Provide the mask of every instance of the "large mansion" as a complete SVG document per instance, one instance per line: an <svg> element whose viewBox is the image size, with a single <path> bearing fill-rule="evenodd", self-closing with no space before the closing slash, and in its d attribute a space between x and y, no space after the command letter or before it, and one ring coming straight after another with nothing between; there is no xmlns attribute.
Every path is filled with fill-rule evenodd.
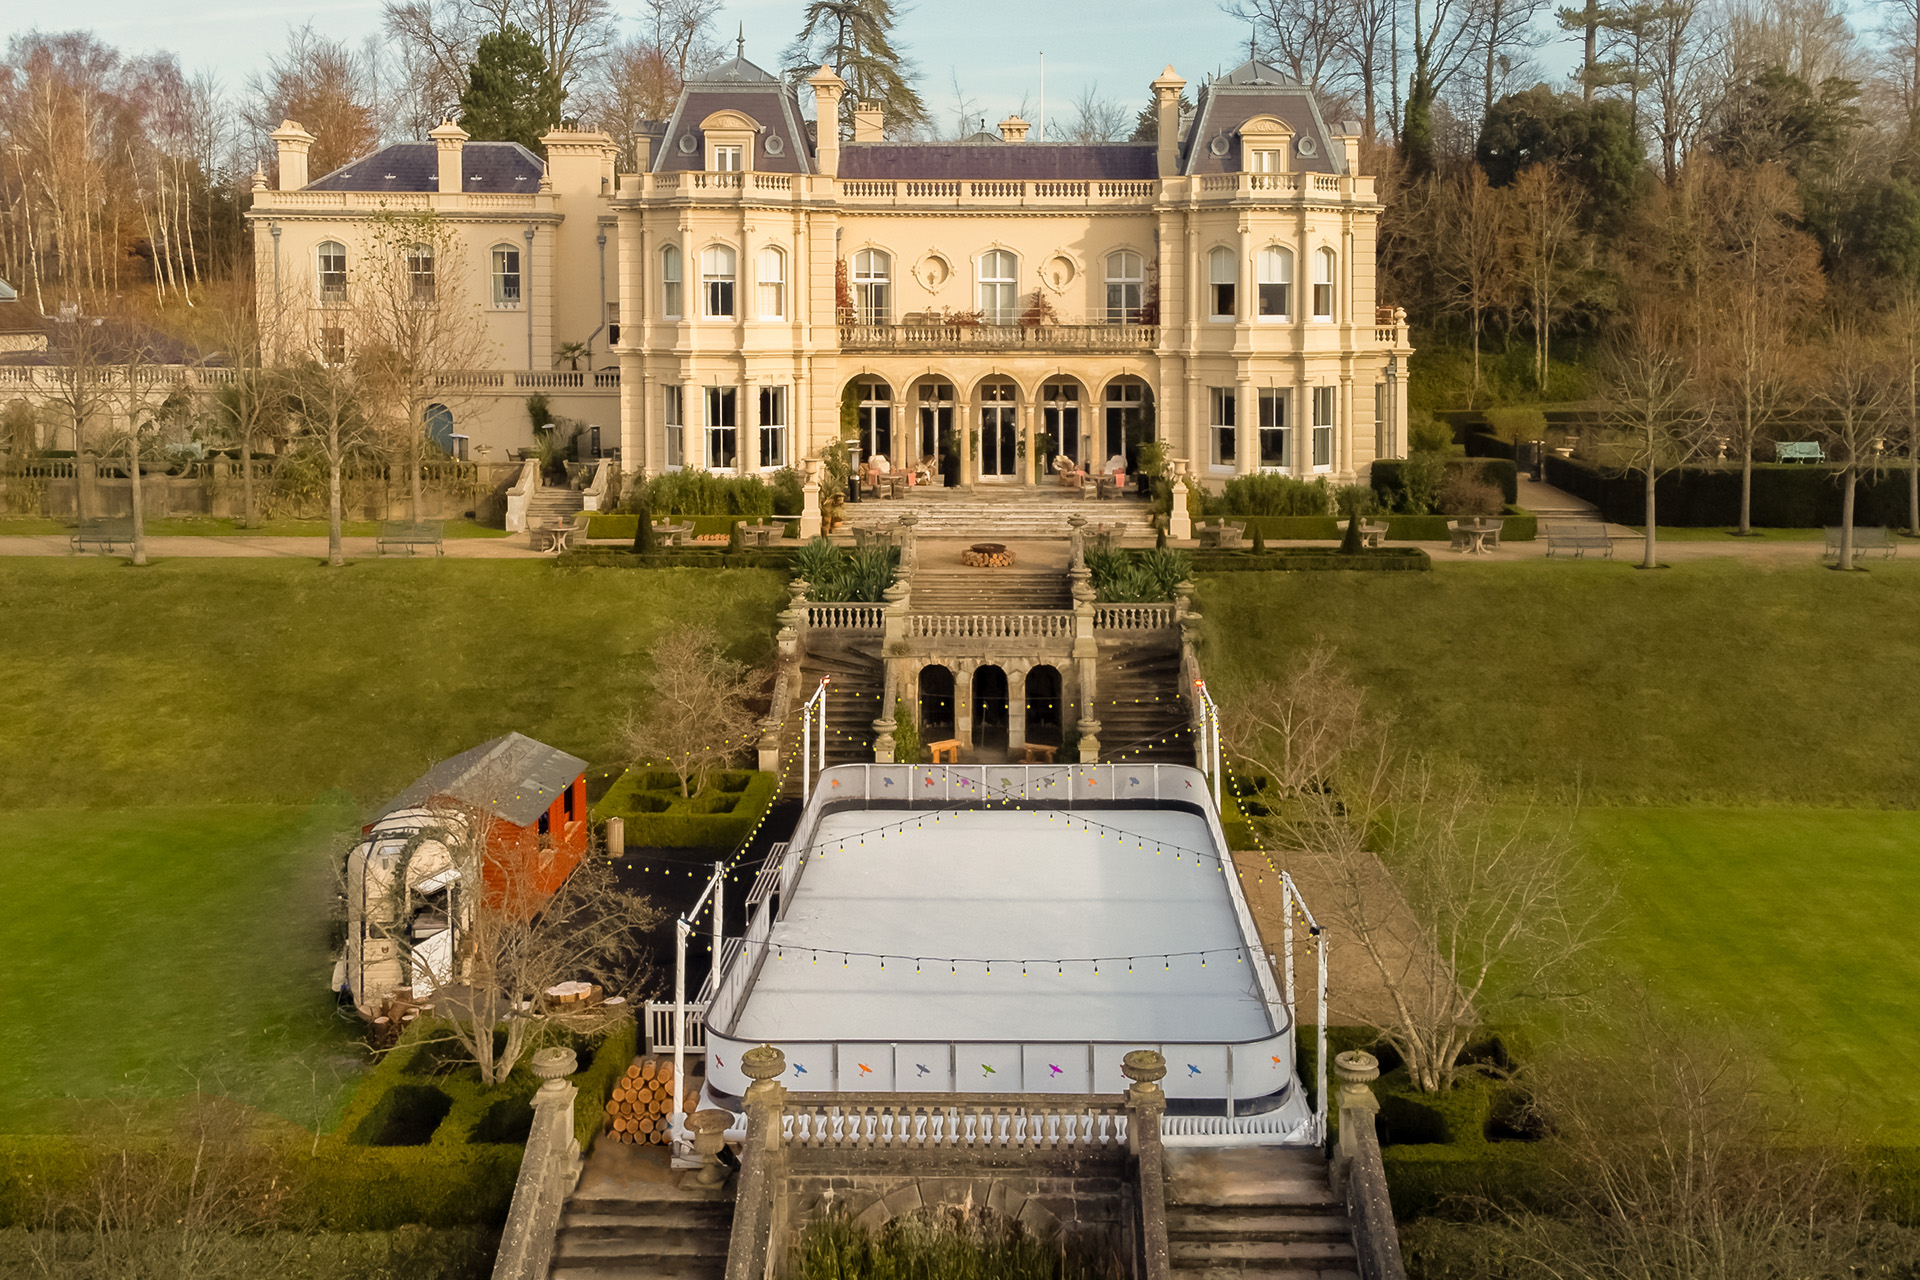
<svg viewBox="0 0 1920 1280"><path fill-rule="evenodd" d="M279 191L258 190L253 212L261 302L311 309L318 323L351 292L367 219L381 209L433 209L460 226L465 260L431 268L456 273L487 315L494 363L447 377L448 403L434 419L449 448L529 444L524 398L541 391L556 411L598 428L583 438L632 473L691 467L752 473L800 463L853 427L863 455L933 465L955 483L1037 484L1055 454L1097 464L1157 438L1197 476L1218 480L1259 470L1348 478L1405 449L1405 318L1374 296L1378 206L1353 127L1329 128L1308 90L1258 61L1204 84L1189 115L1178 108L1185 83L1170 68L1153 82L1159 142L1079 145L1029 141L1018 117L958 144L887 141L878 109L855 108L852 140L816 135L788 86L741 57L686 87L671 118L634 138L641 172L615 175L615 142L603 134L557 131L545 136L546 162L513 144L473 142L449 123L424 142L392 146L309 183L304 168L310 137L291 122L279 132ZM810 79L820 120L837 120L845 84L825 67Z"/></svg>

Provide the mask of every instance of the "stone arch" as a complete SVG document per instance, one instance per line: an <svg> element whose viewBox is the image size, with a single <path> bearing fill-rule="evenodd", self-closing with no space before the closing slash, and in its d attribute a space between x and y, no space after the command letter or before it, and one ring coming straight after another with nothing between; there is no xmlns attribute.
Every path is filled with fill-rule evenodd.
<svg viewBox="0 0 1920 1280"><path fill-rule="evenodd" d="M1010 744L1013 674L1000 662L986 661L977 665L971 674L969 693L974 746L984 748L1006 748Z"/></svg>
<svg viewBox="0 0 1920 1280"><path fill-rule="evenodd" d="M957 676L954 670L944 663L930 662L921 666L915 676L916 695L914 703L923 741L954 736L957 728L956 711Z"/></svg>
<svg viewBox="0 0 1920 1280"><path fill-rule="evenodd" d="M1022 686L1024 741L1061 746L1064 717L1065 680L1060 669L1052 663L1035 663L1024 674Z"/></svg>
<svg viewBox="0 0 1920 1280"><path fill-rule="evenodd" d="M1138 471L1139 446L1157 437L1154 385L1147 377L1134 373L1122 373L1109 377L1100 384L1094 410L1100 417L1093 434L1099 464L1117 452L1126 459L1129 476ZM1137 388L1140 392L1136 400L1117 400L1111 393L1115 388Z"/></svg>

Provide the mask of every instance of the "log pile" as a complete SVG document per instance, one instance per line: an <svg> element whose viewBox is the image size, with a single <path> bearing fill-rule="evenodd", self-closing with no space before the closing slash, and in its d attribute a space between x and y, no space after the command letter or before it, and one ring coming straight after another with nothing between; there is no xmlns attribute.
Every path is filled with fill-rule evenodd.
<svg viewBox="0 0 1920 1280"><path fill-rule="evenodd" d="M668 1135L668 1118L673 1106L673 1070L671 1056L647 1055L636 1060L614 1087L606 1107L609 1135L617 1142L645 1145L666 1143ZM688 1089L697 1088L697 1083L690 1078L685 1082Z"/></svg>

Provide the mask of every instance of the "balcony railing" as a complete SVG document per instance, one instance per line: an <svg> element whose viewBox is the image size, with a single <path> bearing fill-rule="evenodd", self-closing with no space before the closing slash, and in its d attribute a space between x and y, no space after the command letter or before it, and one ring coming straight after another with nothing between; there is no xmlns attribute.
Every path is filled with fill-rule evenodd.
<svg viewBox="0 0 1920 1280"><path fill-rule="evenodd" d="M840 329L841 350L940 350L1147 351L1156 347L1158 326L1142 325L1031 325L945 324L843 325Z"/></svg>
<svg viewBox="0 0 1920 1280"><path fill-rule="evenodd" d="M755 173L690 171L622 175L617 197L623 200L665 197L733 202L786 204L814 199L834 200L851 209L883 207L941 208L1059 208L1086 207L1151 210L1158 201L1215 203L1374 200L1374 177L1305 173L1207 175L1166 179L1087 180L913 179L834 178Z"/></svg>

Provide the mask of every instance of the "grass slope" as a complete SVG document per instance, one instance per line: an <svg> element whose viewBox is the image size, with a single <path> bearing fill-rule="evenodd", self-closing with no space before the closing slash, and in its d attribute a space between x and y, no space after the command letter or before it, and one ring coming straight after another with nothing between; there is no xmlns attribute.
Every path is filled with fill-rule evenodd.
<svg viewBox="0 0 1920 1280"><path fill-rule="evenodd" d="M117 561L0 559L0 665L9 686L0 741L0 809L72 804L105 807L243 802L304 803L336 787L367 803L398 790L436 760L509 730L519 730L586 757L606 751L616 707L645 689L645 652L662 628L683 621L704 621L734 641L736 657L764 662L771 644L772 616L785 600L776 574L757 571L558 572L542 562L365 561L333 573L303 561L173 559L140 570Z"/></svg>
<svg viewBox="0 0 1920 1280"><path fill-rule="evenodd" d="M225 1094L311 1127L329 1122L364 1063L325 986L332 963L326 928L335 888L329 853L332 833L353 815L340 807L199 806L160 809L0 811L0 900L7 903L8 925L0 934L0 1047L0 1132L46 1131L101 1118L62 1100L171 1097L199 1090Z"/></svg>
<svg viewBox="0 0 1920 1280"><path fill-rule="evenodd" d="M1620 562L1513 562L1484 573L1450 566L1430 574L1245 574L1203 579L1198 603L1208 620L1207 675L1226 698L1249 680L1280 671L1301 647L1324 638L1369 689L1372 707L1397 716L1409 741L1470 754L1501 784L1555 789L1579 783L1588 802L1633 804L1732 803L1911 805L1920 794L1920 756L1911 750L1912 727L1920 722L1920 686L1908 677L1920 662L1920 564L1876 564L1872 573L1842 575L1808 565L1776 568L1714 559L1647 574Z"/></svg>
<svg viewBox="0 0 1920 1280"><path fill-rule="evenodd" d="M1593 858L1618 876L1630 919L1609 950L1668 1009L1688 1016L1705 1013L1730 1019L1757 1043L1794 1089L1822 1114L1838 1114L1854 1128L1886 1124L1920 1139L1920 1102L1912 1090L1910 1066L1920 1054L1920 1028L1911 1015L1912 994L1920 988L1920 955L1903 943L1920 911L1920 882L1912 875L1911 852L1920 842L1920 813L1908 811L1608 809L1583 813L1581 829Z"/></svg>

